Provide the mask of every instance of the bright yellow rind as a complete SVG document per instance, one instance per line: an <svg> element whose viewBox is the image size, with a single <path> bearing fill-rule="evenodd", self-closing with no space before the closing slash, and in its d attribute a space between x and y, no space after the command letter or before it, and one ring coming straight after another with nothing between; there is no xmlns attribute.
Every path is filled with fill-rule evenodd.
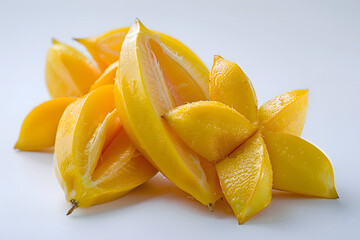
<svg viewBox="0 0 360 240"><path fill-rule="evenodd" d="M252 124L243 116L233 109L220 102L212 101L199 101L177 107L164 115L164 118L186 144L204 158L214 163L218 162L228 155L238 146L251 136L258 128Z"/></svg>
<svg viewBox="0 0 360 240"><path fill-rule="evenodd" d="M60 119L66 107L77 98L71 98L65 97L63 98L58 98L47 101L39 105L32 110L27 116L23 122L18 140L14 148L24 151L37 151L42 150L53 147L55 143L55 138L58 125Z"/></svg>
<svg viewBox="0 0 360 240"><path fill-rule="evenodd" d="M257 104L257 100L256 95L251 82L239 66L233 62L226 60L219 56L215 56L213 66L210 73L210 84L209 88L210 96L210 100L213 100L221 102L233 108L245 117L252 123L258 123Z"/></svg>
<svg viewBox="0 0 360 240"><path fill-rule="evenodd" d="M264 141L259 133L257 133L237 149L227 158L216 164L216 168L224 195L226 199L232 208L240 224L244 223L254 215L268 206L271 200L272 192L272 180L273 182L272 170L269 158Z"/></svg>
<svg viewBox="0 0 360 240"><path fill-rule="evenodd" d="M81 53L73 48L54 40L53 46L48 51L46 58L45 75L46 82L49 93L53 98L62 97L80 97L84 95L89 91L90 87L100 75L100 71L96 65L92 63L93 62Z"/></svg>
<svg viewBox="0 0 360 240"><path fill-rule="evenodd" d="M290 134L277 132L265 131L263 133L269 154L274 174L274 188L276 189L307 195L328 198L337 198L338 196L335 188L333 168L328 158L316 147L310 143L296 136Z"/></svg>
<svg viewBox="0 0 360 240"><path fill-rule="evenodd" d="M291 134L296 136L300 136L303 129L304 124L305 120L308 101L308 90L295 90L283 94L272 99L262 105L259 110L259 116L261 123L265 129L272 131L286 133Z"/></svg>
<svg viewBox="0 0 360 240"><path fill-rule="evenodd" d="M190 194L205 205L215 202L221 195L214 167L188 148L176 136L161 118L161 115L172 109L176 105L161 78L159 70L149 63L149 46L155 46L158 50L160 42L158 35L149 31L137 20L130 30L123 44L120 59L120 66L116 80L116 101L120 117L127 132L137 147L146 157L157 168L171 181L180 188ZM197 94L188 97L201 100L205 95L201 88L198 87ZM162 45L161 50L168 54L172 54L165 49L166 46ZM178 78L179 83L174 87L181 87L181 79ZM204 78L194 80L206 82ZM190 59L185 59L181 60L191 63ZM177 66L181 66L182 62L177 62ZM153 80L152 75L158 76ZM189 89L194 93L194 88ZM165 65L162 69L167 69ZM183 73L190 74L188 71ZM202 73L201 76L207 75ZM181 55L181 51L177 54Z"/></svg>

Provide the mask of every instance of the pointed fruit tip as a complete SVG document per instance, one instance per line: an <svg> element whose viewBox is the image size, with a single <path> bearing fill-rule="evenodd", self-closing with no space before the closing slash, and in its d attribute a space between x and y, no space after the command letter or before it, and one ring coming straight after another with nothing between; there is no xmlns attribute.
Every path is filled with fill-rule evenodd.
<svg viewBox="0 0 360 240"><path fill-rule="evenodd" d="M219 55L214 55L214 62L219 61L217 60L224 59Z"/></svg>
<svg viewBox="0 0 360 240"><path fill-rule="evenodd" d="M60 42L54 38L51 39L52 43L53 44L60 44Z"/></svg>

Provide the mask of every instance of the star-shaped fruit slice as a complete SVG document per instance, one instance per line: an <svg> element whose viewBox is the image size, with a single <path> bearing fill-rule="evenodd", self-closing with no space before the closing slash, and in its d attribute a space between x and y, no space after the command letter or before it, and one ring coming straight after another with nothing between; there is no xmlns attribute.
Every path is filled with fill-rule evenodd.
<svg viewBox="0 0 360 240"><path fill-rule="evenodd" d="M239 223L243 223L270 203L272 187L276 189L314 196L329 198L337 198L332 167L328 158L315 146L299 137L302 131L306 114L308 90L297 90L283 94L266 102L257 112L257 105L256 96L251 83L239 66L216 55L210 77L210 101L191 103L177 107L164 115L165 119L183 141L197 153L215 164L223 192L238 219ZM227 108L222 105L227 104Z"/></svg>
<svg viewBox="0 0 360 240"><path fill-rule="evenodd" d="M126 194L131 190L145 182L158 172L137 150L135 146L128 137L123 128L115 108L114 89L114 85L105 85L80 98L69 105L64 112L60 120L55 143L55 170L58 180L62 187L65 193L66 199L74 205L68 214L76 207L88 207L95 204L104 203L118 198Z"/></svg>
<svg viewBox="0 0 360 240"><path fill-rule="evenodd" d="M208 99L208 82L209 72L200 60L184 45L175 43L168 45L168 40L164 41L162 36L145 28L138 19L130 29L122 45L119 70L116 79L116 102L120 117L126 131L141 153L174 184L191 195L205 205L211 205L222 196L220 187L215 168L212 164L193 151L179 138L161 116L175 107L190 102Z"/></svg>

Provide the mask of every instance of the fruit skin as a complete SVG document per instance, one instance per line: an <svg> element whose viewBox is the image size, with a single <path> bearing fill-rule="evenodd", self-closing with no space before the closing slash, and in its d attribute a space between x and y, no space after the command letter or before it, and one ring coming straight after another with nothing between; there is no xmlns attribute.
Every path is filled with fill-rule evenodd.
<svg viewBox="0 0 360 240"><path fill-rule="evenodd" d="M103 71L107 68L113 63L119 59L120 49L121 51L122 44L129 29L129 27L123 27L125 28L114 29L97 36L87 38L77 39L73 39L84 45L90 53L94 59L101 70Z"/></svg>
<svg viewBox="0 0 360 240"><path fill-rule="evenodd" d="M119 61L116 61L108 67L103 73L95 82L91 87L90 90L90 92L99 87L105 85L110 84L114 84L115 80L116 73L118 69L119 65Z"/></svg>
<svg viewBox="0 0 360 240"><path fill-rule="evenodd" d="M238 146L254 134L257 129L257 127L252 124L243 116L233 109L222 103L214 101L199 101L177 107L164 115L164 118L186 144L192 149L200 155L214 164L227 156Z"/></svg>
<svg viewBox="0 0 360 240"><path fill-rule="evenodd" d="M114 29L94 37L78 39L74 39L84 45L97 63L100 69L104 71L108 67L114 62L119 60L120 53L124 39L130 28L125 26L124 28ZM162 33L150 30L147 30L153 33L158 35L162 43L164 43L171 50L177 53L181 53L182 56L187 59L191 59L191 60L198 72L204 73L208 79L209 72L207 68L199 58L187 47L184 44L172 37ZM206 93L208 90L206 84Z"/></svg>
<svg viewBox="0 0 360 240"><path fill-rule="evenodd" d="M324 153L310 143L296 136L290 134L277 132L265 131L263 133L269 154L274 174L274 183L273 188L276 189L312 196L328 198L338 198L334 182L334 175L331 163Z"/></svg>
<svg viewBox="0 0 360 240"><path fill-rule="evenodd" d="M271 201L273 175L268 153L263 139L260 133L257 133L238 148L228 157L216 164L216 168L224 195L226 199L232 208L240 224L244 223L254 215L268 206Z"/></svg>
<svg viewBox="0 0 360 240"><path fill-rule="evenodd" d="M175 106L168 91L163 85L160 88L155 85L158 84L164 84L161 79L156 78L156 82L151 82L149 75L154 74L153 67L146 69L147 60L146 55L150 51L145 47L151 44L158 44L160 41L157 35L148 30L137 20L131 28L123 44L120 57L120 66L116 80L116 89L115 93L117 108L124 127L130 138L151 163L158 169L171 181L180 188L188 193L205 205L211 204L221 197L221 193L214 166L190 150L176 135L160 116ZM194 98L205 98L205 88L200 87L198 91L198 96L191 96ZM207 78L195 79L206 87ZM158 98L161 98L161 106L154 100ZM187 61L191 63L193 59L186 59L184 56L183 61ZM196 76L206 76L206 72L203 72ZM155 84L154 88L149 87L151 84ZM180 56L182 51L177 51Z"/></svg>
<svg viewBox="0 0 360 240"><path fill-rule="evenodd" d="M213 100L221 102L233 108L245 117L252 123L257 123L258 119L257 98L251 82L239 66L233 62L226 60L219 56L215 56L213 65L210 74L210 84L209 88L210 96L210 100Z"/></svg>
<svg viewBox="0 0 360 240"><path fill-rule="evenodd" d="M24 151L38 151L47 149L53 147L55 143L55 138L58 125L60 119L66 107L72 102L76 100L76 98L62 97L64 98L56 98L45 102L39 105L32 110L26 117L23 122L18 140L14 148Z"/></svg>
<svg viewBox="0 0 360 240"><path fill-rule="evenodd" d="M122 127L116 112L112 85L106 85L95 90L74 102L67 107L60 121L56 138L55 151L55 172L59 182L64 190L67 201L76 202L76 207L88 207L92 205L107 202L119 198L146 181L156 174L157 170L138 152Z"/></svg>
<svg viewBox="0 0 360 240"><path fill-rule="evenodd" d="M259 110L259 116L261 123L265 129L272 131L278 132L282 132L292 134L296 136L301 136L305 120L308 101L308 90L294 90L283 94L272 99L262 105Z"/></svg>
<svg viewBox="0 0 360 240"><path fill-rule="evenodd" d="M45 77L48 90L52 98L63 97L80 97L84 95L89 91L90 87L101 74L101 72L95 64L81 53L73 48L57 41L53 39L53 44L47 53L45 71Z"/></svg>

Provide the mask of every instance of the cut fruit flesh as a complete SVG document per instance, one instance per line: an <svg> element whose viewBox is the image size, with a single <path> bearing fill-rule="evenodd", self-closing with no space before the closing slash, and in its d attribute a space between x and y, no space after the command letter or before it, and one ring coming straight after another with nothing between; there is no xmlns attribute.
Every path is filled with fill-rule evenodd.
<svg viewBox="0 0 360 240"><path fill-rule="evenodd" d="M55 143L55 138L58 125L60 119L66 107L77 98L73 98L65 97L63 98L56 98L45 102L39 105L32 110L27 116L23 122L18 140L14 148L21 150L26 151L35 151L42 150L53 147Z"/></svg>
<svg viewBox="0 0 360 240"><path fill-rule="evenodd" d="M148 180L157 172L147 160L140 154L139 154L122 127L116 112L112 85L107 85L99 88L69 105L65 111L60 121L59 128L56 138L55 151L56 160L55 168L58 179L64 190L68 201L76 201L78 207L85 207L113 200L125 194L129 191Z"/></svg>
<svg viewBox="0 0 360 240"><path fill-rule="evenodd" d="M240 224L245 222L258 212L267 207L271 200L272 188L272 171L269 158L264 141L262 138L261 134L257 133L237 149L228 157L216 164L216 168L224 195L226 199L232 208Z"/></svg>
<svg viewBox="0 0 360 240"><path fill-rule="evenodd" d="M79 39L75 39L85 46L97 63L100 68L104 70L108 67L114 62L119 60L120 53L124 39L130 28L125 26L124 28L114 29L97 36L88 38ZM148 30L148 31L158 35L161 42L165 45L174 53L180 53L182 57L191 61L193 65L191 66L199 73L205 74L204 77L208 78L209 73L207 68L197 56L187 47L179 41L170 36L159 32Z"/></svg>
<svg viewBox="0 0 360 240"><path fill-rule="evenodd" d="M129 29L129 27L123 27L125 28L114 29L97 36L86 38L78 39L74 39L84 45L90 53L98 65L103 71L116 61L118 61L122 44Z"/></svg>
<svg viewBox="0 0 360 240"><path fill-rule="evenodd" d="M53 41L53 45L48 51L46 58L45 76L48 90L50 94L53 98L62 97L80 97L84 95L89 91L90 87L101 74L97 66L91 62L91 60L87 58L81 53L73 48L54 40Z"/></svg>
<svg viewBox="0 0 360 240"><path fill-rule="evenodd" d="M123 44L120 59L120 66L116 80L116 101L120 117L127 132L140 151L171 181L180 188L190 194L205 205L215 202L221 195L220 188L216 179L215 169L210 163L209 170L204 171L203 166L206 162L188 148L175 134L161 117L165 113L178 105L197 100L206 100L207 92L207 71L197 72L190 66L198 64L192 64L193 58L189 59L180 53L176 54L160 41L159 35L148 30L137 20L131 28ZM184 71L181 80L177 75L179 71ZM171 64L171 70L160 64Z"/></svg>
<svg viewBox="0 0 360 240"><path fill-rule="evenodd" d="M324 153L310 143L300 138L290 134L276 132L264 131L263 133L269 154L274 174L274 183L273 187L276 189L302 194L327 198L337 198L338 196L335 188L333 171L331 163Z"/></svg>
<svg viewBox="0 0 360 240"><path fill-rule="evenodd" d="M271 131L288 133L297 136L301 136L306 116L307 105L308 101L308 90L295 90L283 94L270 100L262 105L259 110L259 116L261 123L264 127L266 129Z"/></svg>
<svg viewBox="0 0 360 240"><path fill-rule="evenodd" d="M213 100L221 102L233 108L245 117L252 123L257 123L258 119L257 98L251 82L239 66L233 62L226 60L219 56L214 56L214 63L210 75L210 85L209 89L210 95L210 100Z"/></svg>
<svg viewBox="0 0 360 240"><path fill-rule="evenodd" d="M107 68L103 73L95 82L91 87L90 90L90 92L99 87L102 86L110 84L114 84L115 80L116 73L118 69L119 65L119 61L116 61Z"/></svg>
<svg viewBox="0 0 360 240"><path fill-rule="evenodd" d="M199 101L177 107L164 115L164 118L186 144L197 153L206 159L214 163L218 162L228 155L238 146L250 137L258 128L252 124L243 116L231 108L222 103L214 101Z"/></svg>

